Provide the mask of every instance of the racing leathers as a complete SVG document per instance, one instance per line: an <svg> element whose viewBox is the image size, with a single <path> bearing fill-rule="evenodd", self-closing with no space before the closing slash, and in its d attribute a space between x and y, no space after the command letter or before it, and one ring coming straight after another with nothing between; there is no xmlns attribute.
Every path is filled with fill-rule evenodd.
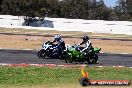
<svg viewBox="0 0 132 88"><path fill-rule="evenodd" d="M80 45L85 44L85 47L80 51L82 52L86 51L84 50L88 51L88 54L90 52L92 48L92 44L90 40L86 41L82 41L84 42L80 43Z"/></svg>
<svg viewBox="0 0 132 88"><path fill-rule="evenodd" d="M64 49L65 51L65 42L61 39L58 41L55 40L51 43L57 42L57 47L59 51L59 53L58 51L59 55L61 55L63 51Z"/></svg>

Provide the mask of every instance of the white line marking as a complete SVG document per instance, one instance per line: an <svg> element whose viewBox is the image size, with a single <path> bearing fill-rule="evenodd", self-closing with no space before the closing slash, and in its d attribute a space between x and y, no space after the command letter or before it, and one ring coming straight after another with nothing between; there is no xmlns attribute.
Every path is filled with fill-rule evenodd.
<svg viewBox="0 0 132 88"><path fill-rule="evenodd" d="M26 51L30 50L28 51L33 50L41 50L39 49L20 49L8 48L0 48L0 50L28 50Z"/></svg>
<svg viewBox="0 0 132 88"><path fill-rule="evenodd" d="M71 67L78 66L83 67L81 66L86 67L88 65L83 64L85 65L81 64L83 65L63 65L49 64L28 64L24 63L14 64L10 63L12 64L8 63L0 63L1 66L22 66L22 65L35 66L42 67L43 66L56 67ZM94 66L97 67L101 67L99 68L108 67L114 67L115 69L115 67L119 68L117 67L121 68L126 67L128 66ZM128 68L132 68L132 67L128 67Z"/></svg>
<svg viewBox="0 0 132 88"><path fill-rule="evenodd" d="M95 67L100 67L101 68L105 66L97 66Z"/></svg>
<svg viewBox="0 0 132 88"><path fill-rule="evenodd" d="M119 67L126 67L124 66L116 66Z"/></svg>
<svg viewBox="0 0 132 88"><path fill-rule="evenodd" d="M122 54L130 54L128 53L119 53Z"/></svg>
<svg viewBox="0 0 132 88"><path fill-rule="evenodd" d="M132 68L132 67L128 67L131 68Z"/></svg>

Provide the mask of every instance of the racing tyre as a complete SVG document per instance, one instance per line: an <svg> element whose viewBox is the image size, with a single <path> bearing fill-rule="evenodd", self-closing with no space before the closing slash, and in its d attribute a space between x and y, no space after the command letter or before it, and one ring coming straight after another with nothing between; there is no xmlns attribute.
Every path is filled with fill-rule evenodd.
<svg viewBox="0 0 132 88"><path fill-rule="evenodd" d="M65 60L66 63L72 63L73 61L72 56L70 55L66 55Z"/></svg>
<svg viewBox="0 0 132 88"><path fill-rule="evenodd" d="M40 59L45 59L46 58L46 54L44 50L40 50L38 53L39 60Z"/></svg>
<svg viewBox="0 0 132 88"><path fill-rule="evenodd" d="M88 64L96 64L98 60L98 58L97 54L92 55L88 60L87 59Z"/></svg>

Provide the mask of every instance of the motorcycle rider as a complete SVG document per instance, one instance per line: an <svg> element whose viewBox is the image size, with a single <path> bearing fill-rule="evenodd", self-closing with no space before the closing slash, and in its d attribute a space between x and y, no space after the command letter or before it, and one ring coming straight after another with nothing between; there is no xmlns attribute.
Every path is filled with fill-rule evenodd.
<svg viewBox="0 0 132 88"><path fill-rule="evenodd" d="M61 55L63 50L65 50L65 43L62 39L60 35L55 35L54 37L54 41L51 43L57 42L57 46L59 50L59 54Z"/></svg>
<svg viewBox="0 0 132 88"><path fill-rule="evenodd" d="M89 52L87 53L91 52L92 46L92 45L91 41L90 41L88 36L86 35L84 35L82 43L80 43L80 45L85 44L84 50L83 48L81 51L82 52L86 51L85 50Z"/></svg>

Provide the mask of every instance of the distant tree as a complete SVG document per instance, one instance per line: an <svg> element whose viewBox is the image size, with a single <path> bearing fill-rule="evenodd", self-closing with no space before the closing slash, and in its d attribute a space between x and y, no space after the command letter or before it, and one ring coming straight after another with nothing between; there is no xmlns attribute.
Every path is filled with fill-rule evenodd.
<svg viewBox="0 0 132 88"><path fill-rule="evenodd" d="M132 0L118 0L117 4L118 5L114 7L114 9L120 21L121 20L131 20L132 16L132 10L131 12L132 8Z"/></svg>
<svg viewBox="0 0 132 88"><path fill-rule="evenodd" d="M63 0L61 7L62 7L61 11L64 16L64 17L69 18L78 18L77 15L78 15L77 12L77 3L76 5L77 0Z"/></svg>
<svg viewBox="0 0 132 88"><path fill-rule="evenodd" d="M96 19L101 20L130 20L132 17L132 0L118 0L117 2L117 6L116 6L113 8L109 8L105 5L104 0L68 0L1 0L0 5L0 13L3 14L7 14L14 15L23 16L27 17L25 19L29 21L29 20L32 21L32 18L36 17L43 18L46 16L51 17L58 17L79 19L83 19L96 20Z"/></svg>
<svg viewBox="0 0 132 88"><path fill-rule="evenodd" d="M104 5L104 1L102 0L100 0L97 5L97 10L96 11L97 13L95 14L99 14L98 15L97 19L106 20L107 20L107 19L109 15L109 11L105 4Z"/></svg>
<svg viewBox="0 0 132 88"><path fill-rule="evenodd" d="M3 0L1 0L0 5L0 14L1 12L2 9L1 8Z"/></svg>
<svg viewBox="0 0 132 88"><path fill-rule="evenodd" d="M132 19L132 0L126 0L127 8L127 10L129 14L131 17Z"/></svg>
<svg viewBox="0 0 132 88"><path fill-rule="evenodd" d="M119 19L117 15L115 10L110 7L109 10L110 12L108 20L111 21L115 21Z"/></svg>
<svg viewBox="0 0 132 88"><path fill-rule="evenodd" d="M118 0L118 5L120 13L121 12L127 12L127 7L126 0Z"/></svg>

